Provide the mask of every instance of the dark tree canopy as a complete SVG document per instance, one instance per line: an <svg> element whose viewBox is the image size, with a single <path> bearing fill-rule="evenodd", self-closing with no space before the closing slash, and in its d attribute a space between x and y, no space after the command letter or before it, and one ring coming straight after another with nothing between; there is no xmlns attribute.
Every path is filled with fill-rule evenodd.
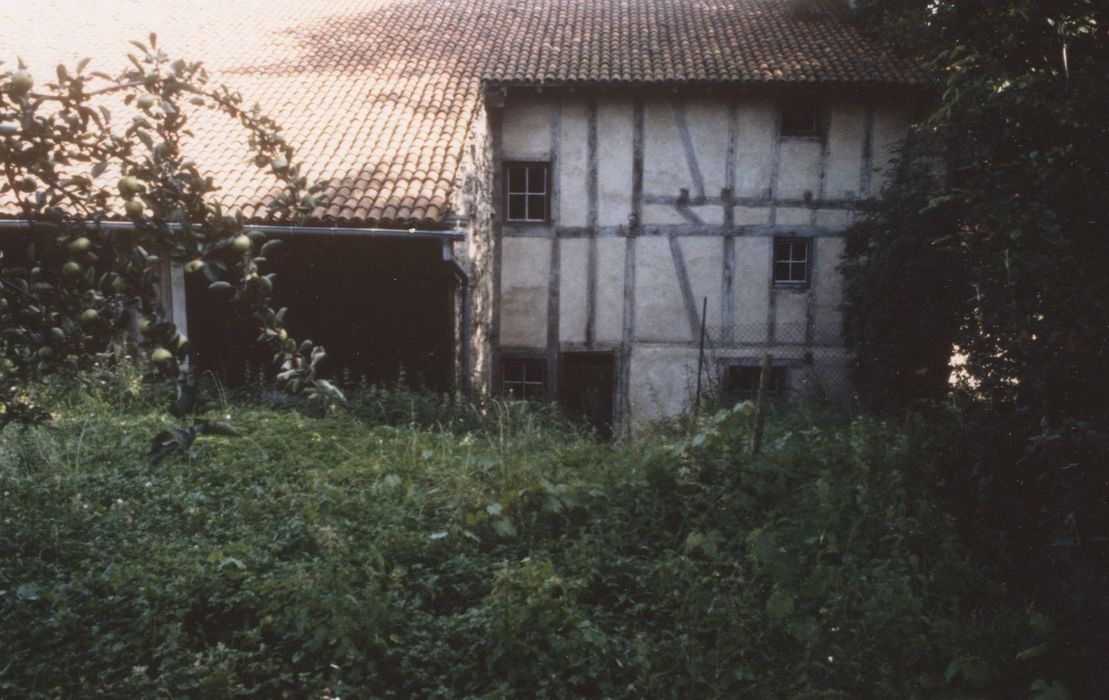
<svg viewBox="0 0 1109 700"><path fill-rule="evenodd" d="M849 254L850 334L859 352L861 380L881 402L937 395L947 375L943 346L958 346L967 356L966 369L974 387L985 397L1052 417L1081 416L1105 418L1109 409L1109 278L1102 269L1109 253L1104 197L1109 183L1109 46L1104 5L1082 0L1047 2L968 2L896 0L858 3L863 22L894 48L924 60L936 87L933 108L915 131L912 148L903 155L899 179L863 225L853 230ZM942 178L931 178L920 154L942 161Z"/></svg>

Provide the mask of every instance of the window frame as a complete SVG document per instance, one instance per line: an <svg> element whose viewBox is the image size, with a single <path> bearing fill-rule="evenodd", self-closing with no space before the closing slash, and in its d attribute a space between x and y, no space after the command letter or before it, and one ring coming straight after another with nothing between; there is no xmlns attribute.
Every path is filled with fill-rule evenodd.
<svg viewBox="0 0 1109 700"><path fill-rule="evenodd" d="M545 224L551 221L552 196L551 187L551 169L549 161L522 160L506 160L503 164L504 194L504 217L506 222L514 224ZM525 168L525 181L523 191L513 191L511 172L515 168ZM542 169L544 178L542 191L531 190L531 173L532 169ZM542 197L543 207L542 218L531 217L530 204L532 197ZM524 218L513 218L512 213L512 208L513 197L523 197Z"/></svg>
<svg viewBox="0 0 1109 700"><path fill-rule="evenodd" d="M758 379L761 374L761 364L755 364L756 360L746 361L741 360L726 363L723 368L720 387L722 396L729 400L741 401L746 400L754 401L757 397L758 387ZM774 363L771 367L771 388L766 397L773 399L785 399L789 390L789 380L788 373L790 368L783 364ZM737 391L732 379L732 373L749 372L753 377L750 389L746 389L742 392Z"/></svg>
<svg viewBox="0 0 1109 700"><path fill-rule="evenodd" d="M771 276L772 284L775 288L796 289L806 289L811 285L812 275L814 246L812 237L794 236L775 236L772 243L771 260ZM801 262L804 262L804 274L803 279L799 280L792 279L792 271L789 279L778 279L778 264L787 264L791 268ZM803 261L793 258L792 246L797 244L804 244L805 257ZM779 258L779 245L791 245L790 257L784 259Z"/></svg>
<svg viewBox="0 0 1109 700"><path fill-rule="evenodd" d="M500 359L497 376L499 396L507 399L525 401L544 401L548 399L548 380L550 369L546 355L525 353L517 354L503 355ZM523 372L519 380L514 379L510 380L506 379L507 371L512 363L520 363ZM541 376L537 379L529 379L527 369L529 364L541 369ZM510 394L509 386L521 386L523 395L516 396Z"/></svg>
<svg viewBox="0 0 1109 700"><path fill-rule="evenodd" d="M779 110L779 138L784 139L809 140L823 140L826 133L826 120L824 111L820 105L810 100L792 100L781 104ZM813 130L806 130L786 129L790 126L787 116L800 112L806 112L811 113L813 124Z"/></svg>

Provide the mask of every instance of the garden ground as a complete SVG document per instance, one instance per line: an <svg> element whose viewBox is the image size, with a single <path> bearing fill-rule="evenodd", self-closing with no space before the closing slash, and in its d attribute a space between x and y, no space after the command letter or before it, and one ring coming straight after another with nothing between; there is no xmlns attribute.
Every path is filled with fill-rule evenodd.
<svg viewBox="0 0 1109 700"><path fill-rule="evenodd" d="M7 430L0 437L0 695L16 697L153 696L192 697L1021 697L1069 697L1039 662L1051 624L1039 611L1021 606L989 567L969 554L935 491L934 435L922 421L845 415L814 406L777 407L769 419L766 447L758 457L748 454L749 404L656 427L632 445L606 444L576 430L548 409L499 403L480 411L435 396L363 390L346 410L315 416L239 400L222 408L241 437L202 437L191 451L148 464L150 437L172 424L147 390L123 383L69 398L52 429Z"/></svg>

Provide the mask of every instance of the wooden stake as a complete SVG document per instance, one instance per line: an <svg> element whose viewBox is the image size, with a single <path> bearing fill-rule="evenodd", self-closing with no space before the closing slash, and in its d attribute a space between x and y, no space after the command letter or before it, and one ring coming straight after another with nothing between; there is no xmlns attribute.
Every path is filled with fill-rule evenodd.
<svg viewBox="0 0 1109 700"><path fill-rule="evenodd" d="M763 358L757 394L753 424L751 443L751 450L753 455L759 454L761 450L765 417L765 404L770 382L772 362L772 357L771 353L766 353Z"/></svg>
<svg viewBox="0 0 1109 700"><path fill-rule="evenodd" d="M701 393L702 381L702 376L704 361L704 354L705 336L707 316L707 296L703 298L703 304L700 329L700 340L697 375L695 401L694 412L695 416L699 411L699 405Z"/></svg>

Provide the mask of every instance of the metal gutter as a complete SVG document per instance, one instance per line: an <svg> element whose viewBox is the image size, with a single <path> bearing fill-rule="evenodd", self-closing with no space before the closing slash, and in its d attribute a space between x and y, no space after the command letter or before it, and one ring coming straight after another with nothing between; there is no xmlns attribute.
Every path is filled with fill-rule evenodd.
<svg viewBox="0 0 1109 700"><path fill-rule="evenodd" d="M453 255L453 250L450 244L444 241L442 253L443 259L448 265L452 274L457 278L461 297L460 302L459 337L457 341L459 345L459 375L454 383L466 400L472 398L472 389L470 381L472 365L470 340L472 331L472 283L468 269Z"/></svg>
<svg viewBox="0 0 1109 700"><path fill-rule="evenodd" d="M451 229L385 228L369 228L347 227L264 225L244 225L243 229L247 232L253 231L277 235L297 235L404 239L431 239L447 241L464 240L466 235L460 224ZM134 224L129 222L107 221L96 222L85 221L85 225L91 228L101 228L107 230L124 230L134 228ZM32 223L24 219L0 219L0 229L24 229L32 227Z"/></svg>

